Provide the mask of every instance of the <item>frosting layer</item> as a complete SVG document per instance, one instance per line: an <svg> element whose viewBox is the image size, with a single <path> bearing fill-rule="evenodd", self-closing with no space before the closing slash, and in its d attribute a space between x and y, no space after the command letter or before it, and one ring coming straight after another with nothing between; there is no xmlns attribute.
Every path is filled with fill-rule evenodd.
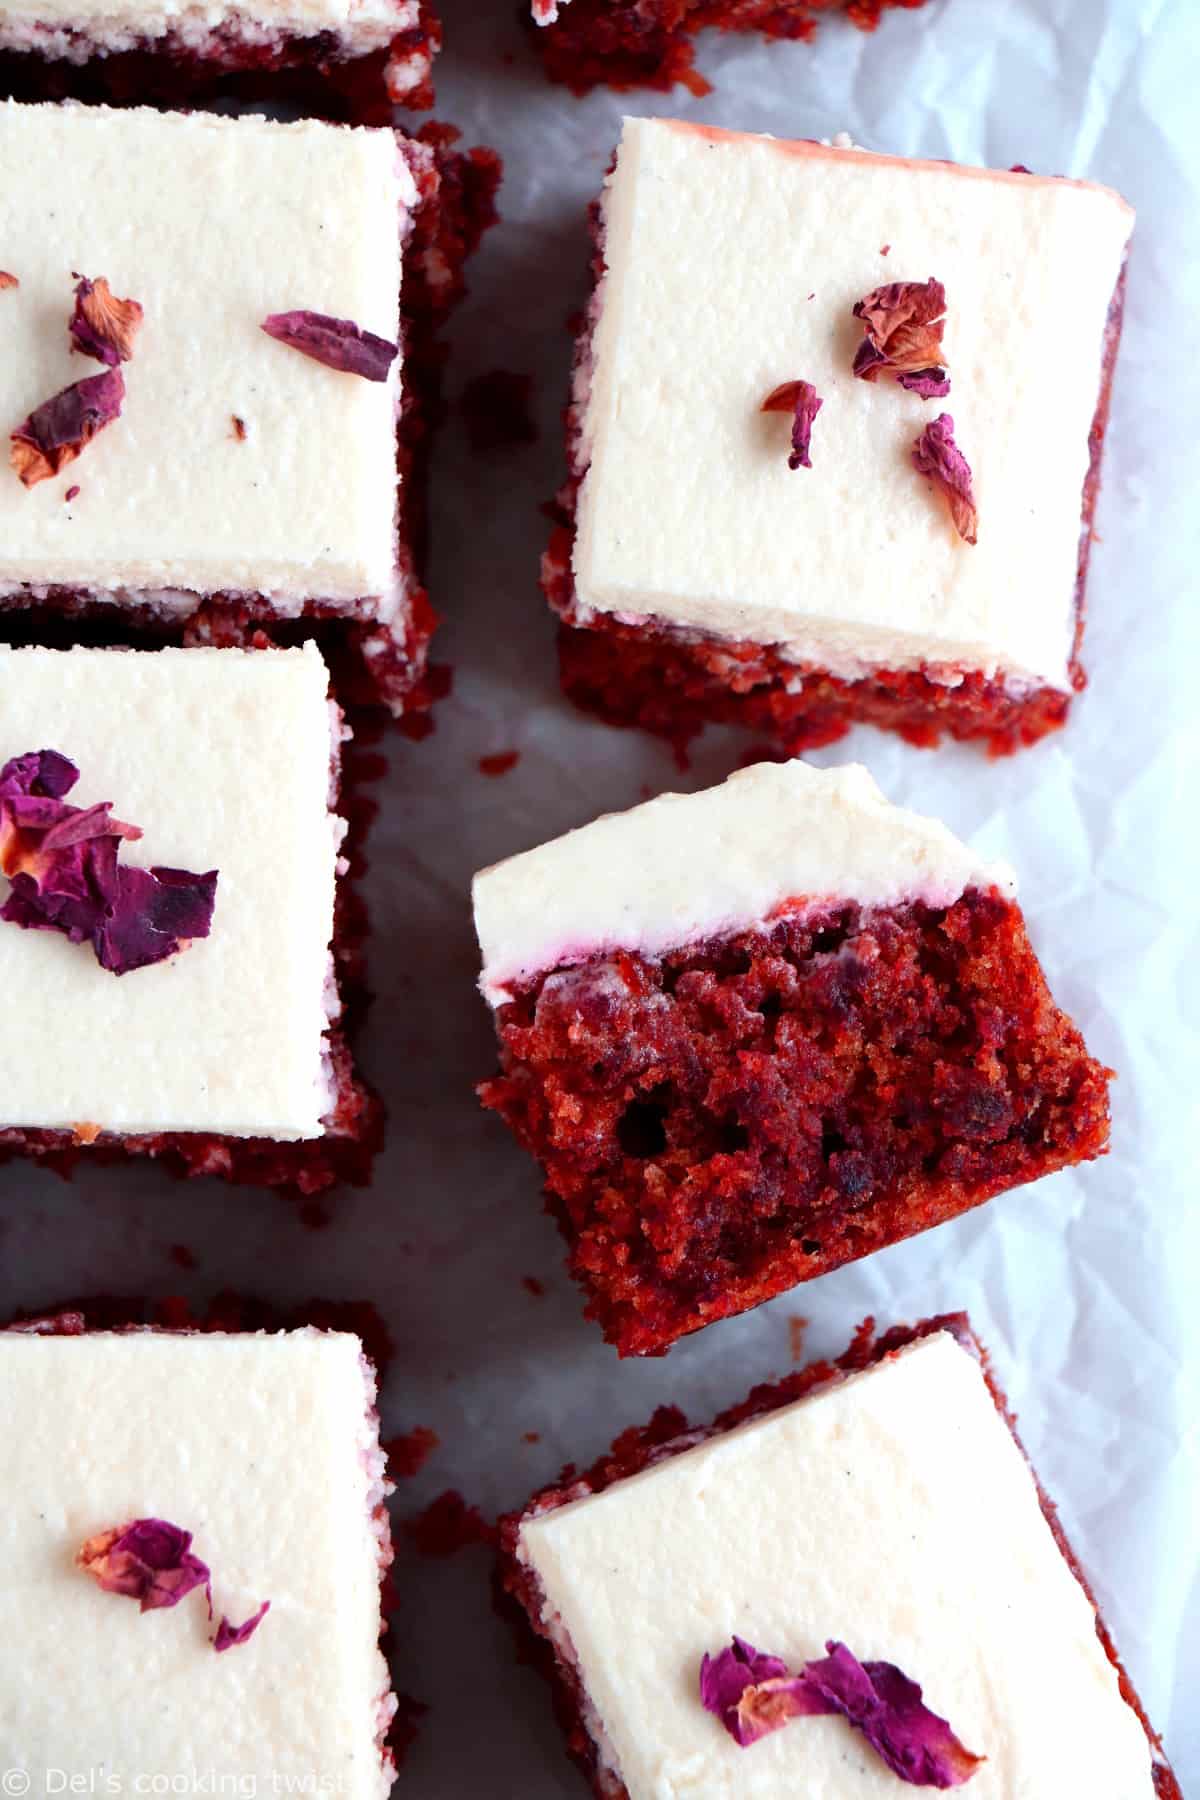
<svg viewBox="0 0 1200 1800"><path fill-rule="evenodd" d="M31 1777L30 1793L337 1793L351 1800L383 1800L390 1788L376 1740L391 1711L387 1671L379 1650L379 1529L372 1515L386 1493L373 1408L374 1382L356 1336L308 1331L274 1335L97 1334L71 1339L0 1334L0 1484L5 1495L0 1543L9 1578L0 1594L0 1689L4 1696L7 1761ZM194 1550L212 1570L214 1610L241 1624L268 1598L271 1609L249 1642L218 1656L202 1590L171 1608L141 1614L133 1600L104 1592L73 1564L85 1538L138 1517L161 1517L194 1533ZM92 1787L58 1785L50 1770L96 1783Z"/></svg>
<svg viewBox="0 0 1200 1800"><path fill-rule="evenodd" d="M111 1132L198 1131L289 1139L319 1137L330 1098L324 1056L337 848L342 825L328 810L331 751L327 670L315 647L287 651L193 650L0 650L0 764L31 749L56 748L78 765L82 777L68 798L83 808L104 800L145 834L122 848L122 862L219 872L211 934L165 962L118 977L102 969L90 950L54 933L0 923L0 987L9 1019L18 1023L0 1088L0 1125L68 1129L90 1124Z"/></svg>
<svg viewBox="0 0 1200 1800"><path fill-rule="evenodd" d="M783 646L788 657L854 680L878 668L927 668L951 682L963 671L1070 690L1077 557L1089 430L1100 390L1104 328L1133 222L1129 206L1103 187L737 134L670 121L626 119L617 165L606 189L606 265L592 355L579 372L581 490L574 561L578 611L654 617L688 630ZM946 288L945 351L953 387L948 399L926 402L889 380L861 381L850 370L863 330L851 307L879 284L936 277ZM911 466L915 437L944 409L973 472L980 536L973 548L956 537L944 500ZM789 418L758 411L776 385L803 378L825 401L812 433L812 469L789 470Z"/></svg>
<svg viewBox="0 0 1200 1800"><path fill-rule="evenodd" d="M12 103L0 104L0 236L5 267L21 284L0 295L5 356L0 364L0 424L7 433L53 394L101 367L70 349L73 271L107 278L114 294L139 300L146 315L125 370L125 410L61 474L28 490L0 466L0 591L58 583L110 596L166 589L262 594L286 612L315 597L338 604L392 595L396 585L395 417L401 379L398 358L385 384L334 371L265 336L260 324L268 314L300 308L346 318L394 343L398 339L401 248L416 190L393 133L305 122Z"/></svg>
<svg viewBox="0 0 1200 1800"><path fill-rule="evenodd" d="M988 1758L966 1787L973 1800L1043 1800L1050 1794L1087 1794L1090 1800L1154 1800L1148 1741L1098 1640L1094 1611L1061 1555L1041 1511L1032 1475L969 1353L941 1332L866 1372L652 1467L607 1490L523 1523L517 1554L536 1571L546 1597L545 1617L579 1666L605 1757L635 1800L719 1800L897 1800L909 1792L841 1718L801 1718L744 1750L701 1707L697 1691L701 1659L739 1635L796 1669L838 1637L861 1658L898 1663L971 1750Z"/></svg>
<svg viewBox="0 0 1200 1800"><path fill-rule="evenodd" d="M619 947L654 955L712 934L761 924L779 909L831 901L883 906L916 899L949 905L969 887L1016 887L1008 866L983 860L939 822L888 804L867 770L858 764L823 771L799 760L784 765L760 764L738 772L718 787L688 796L668 794L621 814L607 815L567 835L481 872L474 881L475 922L483 957L482 992L493 1006L503 1003L514 986L548 968Z"/></svg>

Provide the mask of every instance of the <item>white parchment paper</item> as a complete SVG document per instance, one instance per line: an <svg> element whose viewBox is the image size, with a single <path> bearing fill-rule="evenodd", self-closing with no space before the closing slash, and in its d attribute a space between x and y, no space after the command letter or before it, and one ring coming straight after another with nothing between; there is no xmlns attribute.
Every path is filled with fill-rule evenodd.
<svg viewBox="0 0 1200 1800"><path fill-rule="evenodd" d="M313 1293L371 1298L388 1317L398 1348L384 1396L386 1430L432 1425L441 1447L395 1497L399 1517L453 1485L490 1514L518 1503L567 1459L591 1460L619 1429L673 1400L699 1420L791 1365L791 1316L807 1318L806 1355L839 1350L867 1311L886 1324L965 1305L992 1351L1038 1465L1187 1791L1200 1785L1200 1446L1198 1431L1200 1221L1196 1200L1200 1007L1197 686L1200 644L1196 464L1200 27L1196 0L933 0L923 13L895 12L872 38L830 19L814 48L708 35L699 55L715 93L574 98L544 84L515 21L516 0L444 0L448 45L439 67L439 113L505 154L504 220L475 265L472 297L456 321L449 390L496 366L532 373L542 436L532 447L472 456L455 421L436 457L434 600L448 619L437 652L456 666L455 687L426 743L393 742L371 849L374 1008L361 1057L391 1108L390 1140L372 1191L335 1196L329 1229L308 1231L283 1201L210 1183L174 1184L148 1168L79 1174L73 1184L23 1169L0 1170L0 1310L91 1290L207 1295L224 1286L294 1301ZM533 1168L471 1095L494 1061L489 1020L478 998L467 885L474 868L658 790L709 785L733 768L746 739L710 732L681 777L663 747L572 715L557 693L552 627L535 582L546 526L537 509L562 476L558 427L571 349L564 322L586 295L584 219L625 110L669 113L788 136L851 135L877 149L1091 176L1122 189L1140 209L1093 569L1085 660L1093 679L1066 732L1006 762L962 748L923 753L865 728L815 760L863 759L893 800L933 813L1018 869L1031 931L1058 998L1081 1022L1093 1051L1117 1068L1112 1153L1103 1163L1055 1177L683 1343L664 1361L622 1365L583 1319ZM584 1791L562 1753L545 1693L491 1613L484 1550L437 1562L400 1552L404 1604L396 1684L431 1705L396 1791L425 1800L566 1800ZM516 748L521 762L502 780L480 774L479 756ZM190 1275L169 1261L179 1242L200 1259Z"/></svg>

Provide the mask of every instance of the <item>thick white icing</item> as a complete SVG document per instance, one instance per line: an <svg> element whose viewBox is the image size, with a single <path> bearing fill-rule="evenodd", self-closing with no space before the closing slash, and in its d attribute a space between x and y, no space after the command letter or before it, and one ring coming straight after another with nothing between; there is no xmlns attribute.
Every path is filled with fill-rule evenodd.
<svg viewBox="0 0 1200 1800"><path fill-rule="evenodd" d="M738 1635L797 1668L838 1638L861 1659L892 1661L923 1686L925 1700L985 1762L968 1783L972 1800L1044 1800L1048 1794L1088 1795L1088 1800L1154 1800L1149 1744L1097 1639L1094 1613L1045 1522L1029 1467L991 1400L975 1359L943 1332L856 1377L659 1464L603 1493L525 1521L518 1553L536 1572L545 1595L545 1620L579 1667L604 1759L637 1800L899 1800L911 1791L839 1717L801 1718L745 1750L699 1704L700 1660Z"/></svg>
<svg viewBox="0 0 1200 1800"><path fill-rule="evenodd" d="M379 1634L379 1537L373 1513L384 1497L371 1376L356 1336L307 1330L279 1335L99 1335L52 1339L0 1334L0 1481L5 1495L0 1542L9 1577L0 1593L0 1675L8 1766L29 1774L33 1796L51 1793L336 1793L348 1800L384 1800L391 1786L375 1741L392 1708ZM142 1614L132 1600L103 1592L73 1561L85 1538L140 1517L161 1517L194 1533L193 1550L211 1568L215 1612L241 1624L268 1598L272 1609L249 1642L217 1656L202 1590L171 1608ZM185 1783L208 1774L224 1784L163 1786L162 1779ZM51 1770L97 1784L68 1788Z"/></svg>
<svg viewBox="0 0 1200 1800"><path fill-rule="evenodd" d="M115 1132L176 1130L291 1139L319 1137L331 1097L323 1057L337 849L343 829L327 805L331 748L326 666L312 645L302 650L0 651L0 764L31 749L57 748L82 770L70 804L112 801L115 815L143 828L144 837L123 845L124 862L219 872L211 934L165 962L117 977L101 968L89 947L71 944L63 935L0 923L0 988L12 1026L0 1090L0 1125L68 1129L84 1124Z"/></svg>
<svg viewBox="0 0 1200 1800"><path fill-rule="evenodd" d="M621 814L613 814L479 873L474 882L475 921L483 957L482 991L493 1007L509 999L512 987L548 968L615 948L636 949L652 956L718 932L759 925L787 903L815 906L830 900L880 906L918 899L948 905L970 887L1016 889L1008 866L984 860L940 823L888 803L866 769L856 764L823 771L799 760L782 765L760 764L738 772L718 787L691 795L668 794Z"/></svg>
<svg viewBox="0 0 1200 1800"><path fill-rule="evenodd" d="M332 370L267 337L260 324L269 313L304 308L346 318L394 342L398 338L401 242L417 191L391 131L144 110L20 105L0 104L0 236L4 266L21 284L0 294L0 414L9 429L66 385L100 372L100 364L70 350L73 271L107 278L115 293L139 300L146 315L125 374L125 410L59 476L26 490L6 464L0 470L0 591L58 582L114 598L131 590L262 593L288 611L311 597L342 604L390 594L395 586L395 417L400 381L399 358L383 384ZM234 415L246 423L244 442L234 432Z"/></svg>
<svg viewBox="0 0 1200 1800"><path fill-rule="evenodd" d="M651 615L685 629L780 646L785 656L853 680L877 668L931 667L944 680L975 670L1010 682L1069 689L1077 555L1090 426L1100 390L1105 323L1131 228L1132 210L1114 193L1092 185L878 156L852 149L735 134L669 121L628 119L605 204L607 270L592 362L583 366L582 485L574 563L579 614ZM932 276L945 283L951 396L929 403L887 381L868 383L850 373L862 329L850 310L874 286ZM945 409L972 469L980 516L977 546L956 537L943 498L912 469L910 449L925 424ZM812 470L788 470L789 419L758 410L777 384L802 377L825 401L812 433Z"/></svg>
<svg viewBox="0 0 1200 1800"><path fill-rule="evenodd" d="M414 28L419 20L419 0L239 0L154 0L148 5L128 0L6 0L0 15L0 47L83 61L90 55L118 53L166 37L194 51L219 54L229 35L246 43L269 43L279 38L331 33L347 53L360 54L386 46L397 33Z"/></svg>

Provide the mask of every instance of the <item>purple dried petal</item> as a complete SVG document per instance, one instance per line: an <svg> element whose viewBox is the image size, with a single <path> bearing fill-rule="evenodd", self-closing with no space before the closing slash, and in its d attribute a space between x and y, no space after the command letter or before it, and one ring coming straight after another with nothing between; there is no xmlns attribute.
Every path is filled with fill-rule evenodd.
<svg viewBox="0 0 1200 1800"><path fill-rule="evenodd" d="M269 315L261 327L268 335L331 368L380 382L386 379L391 365L398 353L398 346L379 336L363 330L353 322L305 310L297 310Z"/></svg>
<svg viewBox="0 0 1200 1800"><path fill-rule="evenodd" d="M943 366L935 366L924 370L899 374L897 379L900 386L926 399L947 396L950 392L950 381Z"/></svg>
<svg viewBox="0 0 1200 1800"><path fill-rule="evenodd" d="M966 459L954 441L954 422L952 416L944 413L927 425L914 444L912 459L918 473L933 480L945 496L959 536L973 546L977 541L978 516L973 491L972 472Z"/></svg>
<svg viewBox="0 0 1200 1800"><path fill-rule="evenodd" d="M809 452L813 424L824 403L814 386L802 379L782 384L772 391L762 403L760 410L765 413L791 411L793 415L792 448L789 458L789 469L812 468Z"/></svg>
<svg viewBox="0 0 1200 1800"><path fill-rule="evenodd" d="M122 867L117 870L117 891L93 941L102 967L118 975L151 965L173 955L193 939L209 936L215 901L217 870L198 875L159 866L150 870Z"/></svg>
<svg viewBox="0 0 1200 1800"><path fill-rule="evenodd" d="M79 778L79 770L71 761L56 751L45 750L12 759L0 769L0 798L18 794L47 796L59 800L75 786Z"/></svg>
<svg viewBox="0 0 1200 1800"><path fill-rule="evenodd" d="M701 1661L700 1700L743 1748L798 1717L839 1714L864 1735L892 1772L909 1785L946 1789L967 1782L985 1759L967 1751L946 1722L922 1704L922 1688L886 1661L860 1664L845 1645L830 1640L826 1659L807 1662L797 1676L789 1676L785 1664L735 1637L730 1648Z"/></svg>
<svg viewBox="0 0 1200 1800"><path fill-rule="evenodd" d="M87 1539L76 1556L77 1564L93 1577L104 1591L138 1599L141 1612L174 1606L189 1593L211 1582L208 1567L190 1552L192 1534L161 1519L143 1519Z"/></svg>
<svg viewBox="0 0 1200 1800"><path fill-rule="evenodd" d="M114 296L106 279L101 277L93 281L80 276L75 289L75 307L68 327L73 347L113 368L130 359L136 334L142 323L143 310L139 302Z"/></svg>
<svg viewBox="0 0 1200 1800"><path fill-rule="evenodd" d="M925 282L894 282L877 288L855 304L852 314L864 323L865 336L856 353L851 370L856 377L872 381L882 372L892 373L901 384L927 397L949 393L949 383L941 356L946 307L945 289L938 280L931 278ZM934 383L927 394L924 383Z"/></svg>
<svg viewBox="0 0 1200 1800"><path fill-rule="evenodd" d="M803 1677L789 1677L784 1661L761 1653L735 1635L730 1646L715 1657L703 1656L700 1677L700 1697L704 1708L715 1715L740 1746L747 1747L788 1722L791 1717L833 1710L829 1705L809 1688Z"/></svg>
<svg viewBox="0 0 1200 1800"><path fill-rule="evenodd" d="M13 759L0 770L0 871L12 884L0 911L0 920L28 929L54 929L76 942L90 942L102 966L119 975L172 956L191 939L208 936L214 909L217 872L199 875L160 866L149 870L118 865L119 842L141 837L140 829L113 818L107 801L82 810L62 800L79 778L75 765L55 751L44 751Z"/></svg>
<svg viewBox="0 0 1200 1800"><path fill-rule="evenodd" d="M118 367L68 386L37 409L11 434L10 464L26 488L55 475L77 457L97 433L120 416L125 394L123 377Z"/></svg>
<svg viewBox="0 0 1200 1800"><path fill-rule="evenodd" d="M863 1734L893 1773L909 1785L946 1789L968 1781L985 1759L968 1751L945 1720L922 1704L922 1688L894 1665L883 1661L860 1664L844 1644L829 1641L826 1659L804 1664L804 1680Z"/></svg>
<svg viewBox="0 0 1200 1800"><path fill-rule="evenodd" d="M213 1643L214 1652L220 1653L243 1644L252 1636L269 1610L271 1604L269 1600L264 1602L253 1616L240 1626L232 1626L225 1615L220 1619Z"/></svg>

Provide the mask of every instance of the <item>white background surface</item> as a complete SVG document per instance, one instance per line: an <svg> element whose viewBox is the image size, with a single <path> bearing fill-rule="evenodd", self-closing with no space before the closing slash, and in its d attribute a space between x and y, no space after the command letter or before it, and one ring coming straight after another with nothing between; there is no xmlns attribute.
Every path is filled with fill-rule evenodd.
<svg viewBox="0 0 1200 1800"><path fill-rule="evenodd" d="M475 265L473 295L456 322L449 390L497 365L534 373L542 437L533 447L472 457L455 423L437 454L435 601L449 619L436 650L456 665L456 687L425 744L396 740L371 850L374 1009L361 1057L392 1111L389 1144L372 1191L335 1197L332 1227L312 1233L280 1199L210 1183L174 1184L148 1167L59 1179L14 1167L0 1170L0 1307L93 1290L207 1295L224 1286L294 1301L314 1293L372 1298L388 1315L398 1348L384 1397L386 1430L433 1425L442 1446L395 1498L402 1515L453 1484L489 1513L518 1503L567 1459L590 1461L618 1430L673 1400L699 1420L790 1365L788 1316L808 1317L807 1354L839 1350L868 1310L884 1325L965 1305L994 1354L1023 1430L1186 1791L1200 1788L1200 1498L1197 1153L1198 939L1196 650L1200 641L1196 513L1198 218L1195 75L1200 49L1196 0L932 0L925 13L896 12L871 39L831 19L814 47L706 37L699 56L715 94L573 97L543 84L514 21L515 0L444 0L448 46L439 66L440 113L505 154L504 220ZM564 319L586 296L584 208L596 190L625 108L811 137L846 129L868 147L1095 177L1122 189L1140 209L1091 585L1085 660L1093 679L1066 732L1006 762L964 748L921 753L865 728L815 760L864 759L892 799L933 813L1018 870L1031 931L1058 998L1081 1022L1092 1051L1115 1066L1113 1152L1103 1163L1052 1178L680 1345L665 1361L622 1365L581 1317L554 1226L541 1214L537 1173L470 1092L494 1063L489 1020L477 997L467 884L477 866L672 785L705 786L727 774L748 740L710 732L684 778L658 744L572 716L557 694L552 627L535 585L546 524L537 511L562 475L558 422L570 354ZM426 1800L568 1800L584 1791L562 1752L545 1694L490 1611L486 1552L426 1562L401 1549L398 1687L432 1704L396 1792ZM479 774L478 756L516 747L521 763L500 781ZM173 1242L191 1245L201 1266L186 1277L168 1259ZM547 1283L541 1300L520 1285L525 1274Z"/></svg>

